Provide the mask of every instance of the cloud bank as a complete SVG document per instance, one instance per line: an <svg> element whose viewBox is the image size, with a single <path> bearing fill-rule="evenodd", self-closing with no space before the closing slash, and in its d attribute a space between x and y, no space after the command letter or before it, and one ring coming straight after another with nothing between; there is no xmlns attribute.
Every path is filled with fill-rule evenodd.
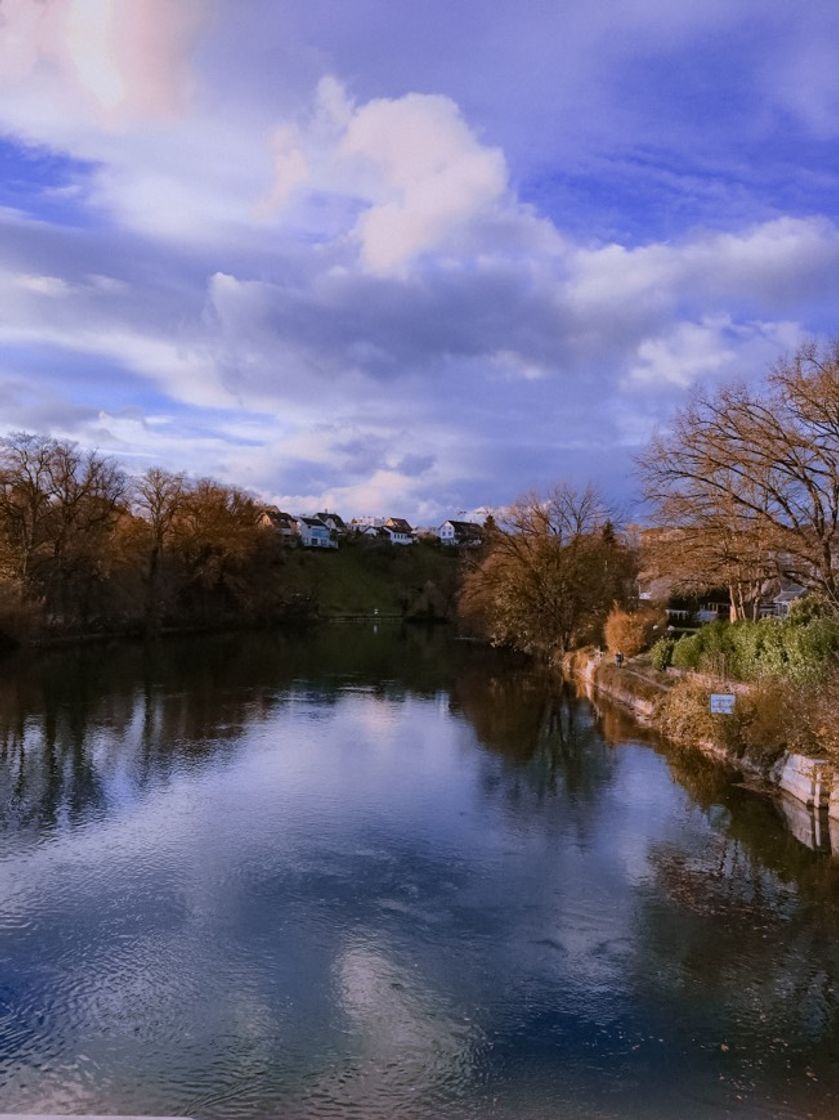
<svg viewBox="0 0 839 1120"><path fill-rule="evenodd" d="M348 514L383 511L430 522L463 508L497 504L558 477L597 478L616 498L630 498L629 457L697 381L754 376L807 335L831 333L839 285L839 226L832 205L835 166L822 157L838 93L826 78L794 93L767 87L762 55L749 58L740 96L770 139L776 129L801 138L797 199L786 181L756 189L757 170L735 172L735 138L754 144L755 121L717 120L717 152L710 152L712 127L663 107L657 133L647 107L652 95L694 79L662 70L691 48L706 60L695 80L737 61L742 14L714 4L679 16L652 0L620 8L621 35L574 3L565 10L562 37L547 44L556 15L525 24L503 3L469 50L464 21L472 3L425 29L382 19L392 50L374 56L349 23L349 8L369 30L368 8L349 2L326 31L299 6L152 0L0 0L0 150L4 167L0 212L0 392L5 426L45 429L120 456L136 470L153 461L241 482L296 510L334 505ZM797 74L820 26L811 19L785 41L783 8L763 5L758 29L778 56L778 74ZM568 115L575 95L581 115L596 114L592 140L584 141ZM569 65L538 90L537 71L553 57ZM547 123L534 135L554 91L562 137ZM639 57L654 61L646 84L628 87ZM425 60L426 88L410 80L415 56ZM775 147L763 170L777 175ZM515 70L519 85L499 89Z"/></svg>

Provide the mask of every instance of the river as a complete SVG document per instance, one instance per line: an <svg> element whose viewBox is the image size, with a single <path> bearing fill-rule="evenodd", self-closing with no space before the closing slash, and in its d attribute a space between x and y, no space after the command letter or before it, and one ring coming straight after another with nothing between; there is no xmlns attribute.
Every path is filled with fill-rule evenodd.
<svg viewBox="0 0 839 1120"><path fill-rule="evenodd" d="M3 662L0 695L0 1112L137 1113L215 1118L410 1120L707 1120L714 1117L827 1119L839 1114L839 862L798 842L773 802L739 788L714 766L665 749L608 706L599 709L528 664L429 629L333 624L301 635L243 634L56 651Z"/></svg>

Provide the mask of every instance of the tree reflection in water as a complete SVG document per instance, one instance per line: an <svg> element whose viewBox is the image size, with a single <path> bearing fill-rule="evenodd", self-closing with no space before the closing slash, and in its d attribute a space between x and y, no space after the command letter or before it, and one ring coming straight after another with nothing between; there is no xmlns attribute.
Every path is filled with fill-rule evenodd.
<svg viewBox="0 0 839 1120"><path fill-rule="evenodd" d="M224 1009L224 978L240 967L266 1007L264 1100L289 1104L288 1085L270 1080L276 1036L287 1030L295 1074L310 1060L317 1083L333 1096L345 1092L334 1073L360 1061L335 1040L330 984L376 1061L377 1086L404 1081L401 1052L414 1045L417 1070L437 1054L440 1083L466 1051L483 1081L475 1093L505 1092L541 1117L538 1100L555 1102L558 1067L571 1098L607 1115L701 1116L712 1084L715 1105L740 1109L739 1096L771 1116L777 1103L790 1100L799 1115L834 1106L839 1077L832 1054L839 1039L839 863L803 847L786 829L775 805L732 784L730 774L696 756L672 751L614 707L590 703L548 672L433 629L324 626L302 634L239 634L49 652L5 663L0 689L0 845L14 857L65 831L120 825L119 814L144 800L178 810L184 801L154 797L176 783L226 804L229 761L250 761L236 776L240 815L255 799L263 815L203 857L190 817L177 834L187 868L206 876L196 894L178 878L181 848L158 880L153 859L144 873L172 954L212 927L220 991L204 1008ZM307 718L346 720L282 754L261 751L260 728L278 750ZM24 937L12 933L23 992L41 978ZM307 769L301 809L285 779L286 757ZM107 929L80 932L105 958L115 951ZM142 898L131 915L139 945L148 934ZM113 922L122 930L123 889L112 883ZM260 789L262 764L280 759L269 792ZM221 915L218 928L201 925L210 899ZM140 831L131 853L152 849L156 839ZM307 1002L307 1016L292 1018L286 998ZM16 1061L19 1039L2 1052L23 1083ZM41 1044L40 1023L27 1020L35 1051ZM401 735L374 734L396 717ZM306 994L305 962L319 982ZM696 1087L691 1112L686 1111L686 1087ZM355 800L345 785L368 783ZM345 1100L364 1101L359 1082ZM123 1058L134 1061L135 1043L129 1039ZM39 934L48 950L51 922Z"/></svg>

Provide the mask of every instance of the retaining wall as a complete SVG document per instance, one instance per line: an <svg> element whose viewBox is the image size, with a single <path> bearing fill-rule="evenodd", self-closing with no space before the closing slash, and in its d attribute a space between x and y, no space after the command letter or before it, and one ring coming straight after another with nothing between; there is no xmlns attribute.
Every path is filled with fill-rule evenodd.
<svg viewBox="0 0 839 1120"><path fill-rule="evenodd" d="M839 772L829 761L787 751L770 767L761 767L748 758L740 757L723 744L708 741L699 745L698 749L749 778L750 783L758 782L769 792L781 795L781 808L793 834L810 848L828 848L839 855ZM588 690L605 695L631 710L639 722L655 727L658 701L650 697L651 689L665 695L668 685L629 664L620 670L618 682L611 673L609 680L600 669L606 663L593 654L586 656L578 652L562 661L564 671L583 683ZM728 683L697 675L697 679L711 691L743 691L749 687L739 683L733 687Z"/></svg>

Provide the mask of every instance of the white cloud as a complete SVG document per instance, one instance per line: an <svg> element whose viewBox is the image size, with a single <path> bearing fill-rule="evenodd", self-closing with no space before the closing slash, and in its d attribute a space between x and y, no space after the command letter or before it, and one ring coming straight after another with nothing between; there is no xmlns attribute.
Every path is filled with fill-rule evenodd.
<svg viewBox="0 0 839 1120"><path fill-rule="evenodd" d="M70 285L64 280L58 277L41 275L20 275L13 278L13 283L18 287L26 291L49 296L60 296L70 292Z"/></svg>
<svg viewBox="0 0 839 1120"><path fill-rule="evenodd" d="M784 218L761 223L739 231L698 233L676 243L652 243L631 249L617 244L574 252L569 267L568 296L581 316L616 315L620 318L667 315L686 302L699 307L761 304L765 308L804 306L812 300L814 287L833 291L839 260L839 229L826 218Z"/></svg>
<svg viewBox="0 0 839 1120"><path fill-rule="evenodd" d="M346 211L352 222L340 234L351 234L358 242L364 267L378 273L401 272L423 253L444 249L476 219L504 216L531 225L534 218L509 200L507 167L500 149L483 145L464 120L457 105L449 97L413 93L397 98L378 98L356 106L336 78L328 76L319 82L313 109L306 119L278 124L270 135L275 165L274 183L256 211L263 217L289 206L305 194L344 195L356 203Z"/></svg>
<svg viewBox="0 0 839 1120"><path fill-rule="evenodd" d="M458 107L447 97L410 94L397 100L373 100L354 113L340 148L342 156L360 158L377 173L371 188L374 204L362 214L356 227L365 263L377 272L397 269L422 252L440 247L456 229L500 202L508 185L505 161L500 150L482 146L461 117Z"/></svg>
<svg viewBox="0 0 839 1120"><path fill-rule="evenodd" d="M491 356L490 361L498 370L501 376L513 380L523 379L529 381L538 380L548 375L550 371L546 367L523 356L519 353L509 350L501 350Z"/></svg>
<svg viewBox="0 0 839 1120"><path fill-rule="evenodd" d="M131 118L171 113L183 107L190 84L188 53L206 6L204 0L131 0L131 4L116 0L3 0L0 10L0 83L15 88L16 97L29 101L34 118L86 116L109 128Z"/></svg>
<svg viewBox="0 0 839 1120"><path fill-rule="evenodd" d="M638 345L635 360L626 379L627 386L651 387L660 390L669 384L685 389L698 380L749 377L756 370L766 369L782 352L791 350L802 341L803 332L797 324L790 322L734 323L729 315L706 316L699 322L679 322L659 336L645 339Z"/></svg>
<svg viewBox="0 0 839 1120"><path fill-rule="evenodd" d="M137 290L108 276L93 275L80 282L60 277L9 272L0 268L0 291L5 313L0 326L0 343L14 346L51 347L71 353L106 359L145 378L174 397L201 407L231 407L237 400L224 386L206 337L202 337L197 322L177 336L163 324L143 315L143 308L137 306Z"/></svg>
<svg viewBox="0 0 839 1120"><path fill-rule="evenodd" d="M306 183L310 174L308 160L303 150L299 131L294 125L286 124L275 129L271 141L274 154L275 174L273 187L269 195L259 203L256 209L256 216L267 216L284 206L290 199L296 189Z"/></svg>

